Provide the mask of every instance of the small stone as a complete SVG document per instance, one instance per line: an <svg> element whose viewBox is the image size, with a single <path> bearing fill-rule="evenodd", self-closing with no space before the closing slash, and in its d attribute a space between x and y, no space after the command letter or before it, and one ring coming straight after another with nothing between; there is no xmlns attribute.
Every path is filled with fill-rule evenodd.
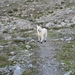
<svg viewBox="0 0 75 75"><path fill-rule="evenodd" d="M61 26L64 27L66 26L66 23L65 22L61 22Z"/></svg>
<svg viewBox="0 0 75 75"><path fill-rule="evenodd" d="M10 6L10 4L7 4L7 6Z"/></svg>
<svg viewBox="0 0 75 75"><path fill-rule="evenodd" d="M26 48L28 49L32 48L28 45L26 45Z"/></svg>
<svg viewBox="0 0 75 75"><path fill-rule="evenodd" d="M30 64L29 63L28 68L32 68L33 66L34 65Z"/></svg>
<svg viewBox="0 0 75 75"><path fill-rule="evenodd" d="M10 55L15 55L15 52L10 52Z"/></svg>
<svg viewBox="0 0 75 75"><path fill-rule="evenodd" d="M13 57L8 59L8 61L12 61L16 58L15 57L14 55Z"/></svg>
<svg viewBox="0 0 75 75"><path fill-rule="evenodd" d="M4 49L2 48L4 47L0 45L0 50Z"/></svg>

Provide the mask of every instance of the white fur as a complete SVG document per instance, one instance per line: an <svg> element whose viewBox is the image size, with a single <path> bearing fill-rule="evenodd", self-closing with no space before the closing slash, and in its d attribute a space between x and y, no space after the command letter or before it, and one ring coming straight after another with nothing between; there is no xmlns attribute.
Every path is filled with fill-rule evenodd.
<svg viewBox="0 0 75 75"><path fill-rule="evenodd" d="M37 25L37 28L38 40L39 41L42 43L44 41L46 41L47 35L47 29L46 28L42 28L42 27Z"/></svg>

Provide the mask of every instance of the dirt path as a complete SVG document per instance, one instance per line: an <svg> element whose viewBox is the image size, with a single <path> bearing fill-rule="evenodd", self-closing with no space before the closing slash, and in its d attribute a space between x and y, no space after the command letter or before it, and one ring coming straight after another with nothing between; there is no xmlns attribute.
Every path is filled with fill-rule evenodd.
<svg viewBox="0 0 75 75"><path fill-rule="evenodd" d="M38 43L38 45L40 48L40 56L42 63L41 62L39 69L40 67L40 74L38 75L65 75L63 74L64 72L59 68L59 64L58 61L57 61L55 56L57 51L53 46L52 43L52 39L51 41L49 37L48 36L46 44L45 42L41 44L42 43Z"/></svg>

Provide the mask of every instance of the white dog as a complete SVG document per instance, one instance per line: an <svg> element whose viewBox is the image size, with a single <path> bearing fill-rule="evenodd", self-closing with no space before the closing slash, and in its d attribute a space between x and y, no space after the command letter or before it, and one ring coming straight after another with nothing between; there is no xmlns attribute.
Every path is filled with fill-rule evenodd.
<svg viewBox="0 0 75 75"><path fill-rule="evenodd" d="M37 32L38 38L38 42L41 42L41 44L44 40L46 43L47 33L47 29L46 28L42 28L42 27L37 25Z"/></svg>

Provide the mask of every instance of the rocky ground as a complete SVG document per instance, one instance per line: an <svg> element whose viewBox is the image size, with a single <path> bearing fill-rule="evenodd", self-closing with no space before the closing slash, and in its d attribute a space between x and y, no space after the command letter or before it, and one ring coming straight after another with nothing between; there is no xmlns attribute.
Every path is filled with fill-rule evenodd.
<svg viewBox="0 0 75 75"><path fill-rule="evenodd" d="M75 0L41 0L12 0L0 0L0 75L74 75L75 73L75 58L74 60L75 54L75 32ZM36 25L40 25L48 29L48 33L47 42L42 44L37 42Z"/></svg>

